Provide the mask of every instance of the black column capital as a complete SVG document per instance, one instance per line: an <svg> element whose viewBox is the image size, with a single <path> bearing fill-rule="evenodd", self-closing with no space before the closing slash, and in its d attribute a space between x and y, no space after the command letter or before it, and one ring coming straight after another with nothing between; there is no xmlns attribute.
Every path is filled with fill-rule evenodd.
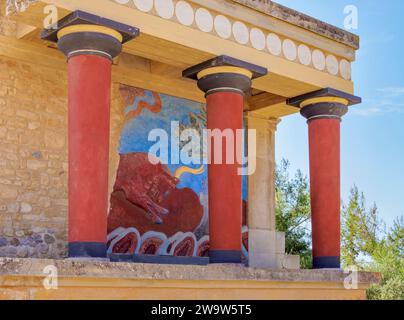
<svg viewBox="0 0 404 320"><path fill-rule="evenodd" d="M295 107L300 108L300 114L310 121L316 119L322 119L327 118L340 120L348 111L348 107L357 104L361 103L361 98L332 88L327 88L305 94L294 98L288 99L287 104Z"/></svg>
<svg viewBox="0 0 404 320"><path fill-rule="evenodd" d="M183 71L183 77L198 80L198 87L208 95L217 92L236 92L244 95L250 90L253 79L266 75L269 71L267 69L259 66L224 55L222 55L197 65Z"/></svg>
<svg viewBox="0 0 404 320"><path fill-rule="evenodd" d="M48 28L43 30L41 34L42 39L57 43L60 50L69 58L78 55L87 54L103 56L111 60L118 55L119 55L122 49L122 44L138 36L140 32L138 28L127 25L78 10L70 14Z"/></svg>

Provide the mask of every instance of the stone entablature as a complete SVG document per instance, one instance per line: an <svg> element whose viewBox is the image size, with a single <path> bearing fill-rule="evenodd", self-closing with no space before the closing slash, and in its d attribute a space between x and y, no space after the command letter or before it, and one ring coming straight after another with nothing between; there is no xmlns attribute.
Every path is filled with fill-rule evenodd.
<svg viewBox="0 0 404 320"><path fill-rule="evenodd" d="M289 8L269 0L230 0L232 1L249 7L273 17L295 25L321 35L345 44L355 49L359 49L359 36L319 20L295 10Z"/></svg>
<svg viewBox="0 0 404 320"><path fill-rule="evenodd" d="M144 13L159 17L196 30L213 35L219 38L266 53L271 56L278 57L345 80L351 80L351 64L355 59L355 50L359 48L359 38L355 35L270 1L262 1L254 4L250 1L241 0L231 4L225 1L173 0L107 0L119 4L129 7ZM8 11L13 12L26 9L34 0L27 1L8 1ZM299 35L298 29L313 35ZM255 12L251 13L249 8L254 8ZM278 25L278 21L287 25Z"/></svg>
<svg viewBox="0 0 404 320"><path fill-rule="evenodd" d="M221 39L231 41L244 46L250 47L268 54L312 68L347 80L351 80L351 61L355 58L342 57L307 43L297 40L274 31L269 28L271 24L269 22L266 29L259 25L263 24L253 20L251 16L245 15L244 20L238 18L229 14L223 13L210 8L207 3L204 7L198 3L201 1L165 0L109 0L148 14L172 21L181 25L214 35Z"/></svg>

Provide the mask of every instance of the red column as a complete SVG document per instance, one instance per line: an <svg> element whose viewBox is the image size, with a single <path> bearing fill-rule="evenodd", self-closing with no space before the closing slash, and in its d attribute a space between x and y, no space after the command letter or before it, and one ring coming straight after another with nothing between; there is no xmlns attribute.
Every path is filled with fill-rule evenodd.
<svg viewBox="0 0 404 320"><path fill-rule="evenodd" d="M342 118L348 111L348 107L361 102L361 98L332 88L326 88L288 99L287 104L295 107L299 107L301 115L308 120L309 134L310 180L312 235L313 269L321 269L325 268L340 269L340 147L340 127Z"/></svg>
<svg viewBox="0 0 404 320"><path fill-rule="evenodd" d="M183 76L192 79L198 80L198 88L206 93L207 107L207 129L219 131L222 137L222 149L217 151L221 153L222 162L218 163L214 148L215 141L212 139L217 139L214 134L209 140L210 146L209 154L210 162L208 167L209 227L210 244L209 255L210 263L241 263L241 248L242 236L241 232L242 224L242 177L238 172L244 164L238 163L241 157L237 157L237 152L242 152L241 145L237 149L237 144L243 144L242 139L237 139L237 130L243 128L244 97L251 91L252 80L266 75L268 70L259 66L227 56L222 55L187 69L183 71ZM232 159L226 159L226 143L233 143L233 154ZM232 134L233 142L226 137L226 130Z"/></svg>
<svg viewBox="0 0 404 320"><path fill-rule="evenodd" d="M308 124L309 129L310 179L312 222L312 234L313 262L314 268L340 268L340 119L331 118L310 119Z"/></svg>
<svg viewBox="0 0 404 320"><path fill-rule="evenodd" d="M111 59L95 55L78 55L70 58L68 62L68 85L69 91L68 95L69 103L68 119L69 157L69 252L71 256L105 256L106 250L108 195L109 130L110 118Z"/></svg>
<svg viewBox="0 0 404 320"><path fill-rule="evenodd" d="M222 150L222 164L214 164L215 156L213 142L210 147L211 163L208 167L209 211L210 249L210 255L212 262L241 262L241 239L242 217L242 176L237 174L240 166L237 162L237 148L236 129L243 129L243 115L244 97L241 93L233 92L217 92L207 95L207 128L211 130L218 129L222 131L230 129L233 133L234 138L234 164L228 164L226 157L226 139L223 139Z"/></svg>
<svg viewBox="0 0 404 320"><path fill-rule="evenodd" d="M106 257L108 196L109 131L110 123L110 97L112 62L121 52L123 43L130 41L139 35L139 28L127 25L85 12L77 10L60 20L50 28L44 29L41 34L41 39L56 43L60 51L64 53L68 62L68 124L69 192L68 197L69 211L68 236L70 257Z"/></svg>

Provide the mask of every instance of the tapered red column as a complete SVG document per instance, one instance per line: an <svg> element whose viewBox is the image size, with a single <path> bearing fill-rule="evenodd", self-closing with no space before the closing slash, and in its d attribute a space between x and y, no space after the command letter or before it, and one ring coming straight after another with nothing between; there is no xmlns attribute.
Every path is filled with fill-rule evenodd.
<svg viewBox="0 0 404 320"><path fill-rule="evenodd" d="M300 106L302 115L308 120L309 140L311 208L313 263L313 268L317 269L324 268L340 268L340 203L341 199L340 190L340 125L342 116L348 112L348 106L360 102L359 98L331 89L324 89L298 98L290 99L290 103Z"/></svg>
<svg viewBox="0 0 404 320"><path fill-rule="evenodd" d="M106 255L106 248L108 197L108 179L110 107L111 63L109 59L95 55L78 55L69 59L68 66L68 92L69 101L68 118L69 162L69 256L92 256L101 257Z"/></svg>
<svg viewBox="0 0 404 320"><path fill-rule="evenodd" d="M219 262L233 262L237 263L241 262L241 240L242 218L242 176L238 174L239 165L235 160L234 164L228 163L226 156L226 149L229 143L233 143L234 156L236 160L237 155L236 152L242 152L240 145L243 142L234 140L234 141L227 140L222 144L222 148L215 153L214 143L211 139L210 148L210 152L212 163L208 165L209 210L210 251L209 255L212 263ZM243 103L244 98L242 94L235 92L224 91L213 93L207 96L207 128L213 131L218 129L222 132L229 129L236 136L236 131L243 128ZM215 163L217 156L222 157L223 163Z"/></svg>
<svg viewBox="0 0 404 320"><path fill-rule="evenodd" d="M69 191L68 195L69 211L68 227L69 257L106 257L108 196L109 133L110 123L110 98L112 59L120 53L122 48L122 43L127 34L117 31L113 27L133 31L133 27L126 27L108 20L80 12L76 12L60 22L56 37L52 31L44 31L43 38L56 41L60 50L65 54L68 60L68 127ZM104 25L99 25L101 21Z"/></svg>
<svg viewBox="0 0 404 320"><path fill-rule="evenodd" d="M237 131L243 129L244 96L251 89L251 78L265 74L267 70L226 56L221 56L185 71L184 75L192 78L196 77L198 81L198 87L206 93L207 111L207 127L210 131L209 144L209 154L210 162L208 166L209 212L209 223L210 245L209 255L211 263L241 263L241 238L242 218L242 177L240 169L242 165L238 162L242 157L242 147L243 141L237 138Z"/></svg>
<svg viewBox="0 0 404 320"><path fill-rule="evenodd" d="M340 268L340 151L340 119L324 119L320 118L309 121L309 144L310 166L310 179L312 222L313 256L313 268Z"/></svg>

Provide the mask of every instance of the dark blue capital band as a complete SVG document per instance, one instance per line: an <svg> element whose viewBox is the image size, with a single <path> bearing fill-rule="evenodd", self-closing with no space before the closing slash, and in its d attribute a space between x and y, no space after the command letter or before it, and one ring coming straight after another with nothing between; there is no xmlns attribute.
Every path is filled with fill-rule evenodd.
<svg viewBox="0 0 404 320"><path fill-rule="evenodd" d="M242 262L241 258L242 256L241 251L235 250L209 250L209 253L210 263L236 263L238 264Z"/></svg>
<svg viewBox="0 0 404 320"><path fill-rule="evenodd" d="M106 258L107 256L106 251L107 253L107 248L106 243L88 242L71 242L73 243L69 243L68 250L69 248L69 257L72 258L86 257L95 258Z"/></svg>
<svg viewBox="0 0 404 320"><path fill-rule="evenodd" d="M322 257L313 257L313 269L340 269L340 257L338 256L326 256Z"/></svg>

